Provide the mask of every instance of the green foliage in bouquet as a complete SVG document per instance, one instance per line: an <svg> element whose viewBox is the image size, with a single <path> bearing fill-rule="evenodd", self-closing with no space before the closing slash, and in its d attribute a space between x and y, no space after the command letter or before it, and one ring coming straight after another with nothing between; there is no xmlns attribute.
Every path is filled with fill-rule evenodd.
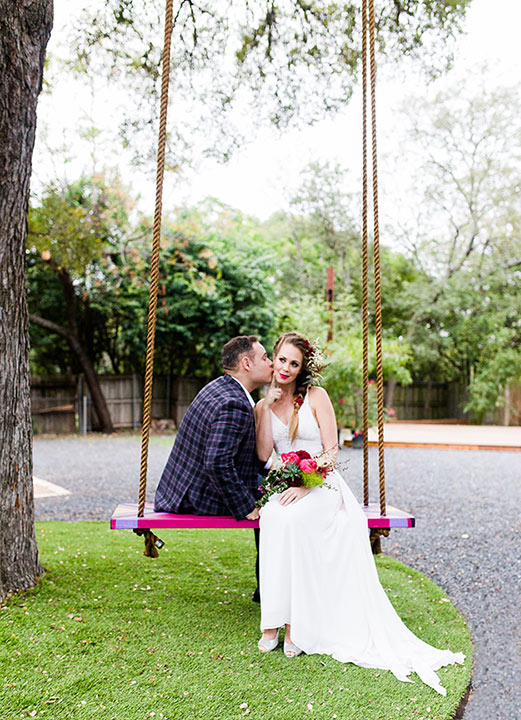
<svg viewBox="0 0 521 720"><path fill-rule="evenodd" d="M263 507L273 494L283 492L290 487L317 487L324 484L324 480L331 467L327 465L320 465L307 451L303 450L281 454L281 464L273 468L264 479L260 487L263 495L257 502L257 507Z"/></svg>

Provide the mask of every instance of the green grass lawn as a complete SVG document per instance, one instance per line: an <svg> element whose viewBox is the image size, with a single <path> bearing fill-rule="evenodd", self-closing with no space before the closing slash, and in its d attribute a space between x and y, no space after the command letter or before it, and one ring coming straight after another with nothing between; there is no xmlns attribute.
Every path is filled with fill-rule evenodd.
<svg viewBox="0 0 521 720"><path fill-rule="evenodd" d="M160 532L167 544L155 561L142 556L142 542L131 531L110 531L106 523L37 523L37 537L46 574L36 589L10 599L0 612L0 715L3 720L22 718L143 720L147 718L191 719L274 719L311 718L347 720L451 718L470 680L472 646L467 625L440 589L421 574L382 554L376 559L381 580L401 617L417 635L434 645L466 653L465 666L451 666L438 672L448 695L444 699L413 676L414 684L398 682L390 672L364 669L323 656L284 657L281 648L264 656L258 652L259 607L250 600L254 584L254 544L251 530L181 530Z"/></svg>

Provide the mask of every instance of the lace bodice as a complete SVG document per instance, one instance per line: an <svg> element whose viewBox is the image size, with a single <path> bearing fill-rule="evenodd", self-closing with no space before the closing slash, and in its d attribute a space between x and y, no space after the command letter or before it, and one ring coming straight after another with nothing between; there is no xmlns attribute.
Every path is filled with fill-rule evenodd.
<svg viewBox="0 0 521 720"><path fill-rule="evenodd" d="M299 420L298 433L294 443L291 443L288 433L288 426L281 421L273 411L271 411L272 432L273 436L275 452L279 454L295 450L305 450L315 456L320 454L323 450L322 440L319 427L309 402L309 393L306 394L304 401L299 411Z"/></svg>

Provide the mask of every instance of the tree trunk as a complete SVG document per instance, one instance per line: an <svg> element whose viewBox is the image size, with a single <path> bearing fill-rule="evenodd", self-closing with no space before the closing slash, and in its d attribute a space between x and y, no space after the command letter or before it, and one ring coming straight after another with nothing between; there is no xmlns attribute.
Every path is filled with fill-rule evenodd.
<svg viewBox="0 0 521 720"><path fill-rule="evenodd" d="M31 168L35 135L37 98L41 88L45 51L52 27L53 13L52 0L0 0L0 149L0 302L0 601L8 594L32 587L42 571L39 561L34 526L34 505L32 471L32 439L30 397L28 322L26 295L25 257Z"/></svg>
<svg viewBox="0 0 521 720"><path fill-rule="evenodd" d="M77 301L73 283L71 277L66 268L61 268L58 272L65 299L67 311L69 330L68 340L73 350L76 354L83 369L102 432L107 433L113 433L113 426L109 411L95 372L94 367L87 351L81 341L77 318Z"/></svg>
<svg viewBox="0 0 521 720"><path fill-rule="evenodd" d="M72 331L44 318L29 314L30 321L39 326L57 334L65 338L69 343L73 351L76 355L83 370L87 384L91 394L91 398L103 433L113 433L113 426L111 417L96 374L90 358L81 343L77 334Z"/></svg>

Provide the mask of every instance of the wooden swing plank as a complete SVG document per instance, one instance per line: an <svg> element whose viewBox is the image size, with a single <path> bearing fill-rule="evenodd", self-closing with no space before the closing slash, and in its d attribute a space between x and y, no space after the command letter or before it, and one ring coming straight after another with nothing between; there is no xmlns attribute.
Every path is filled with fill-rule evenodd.
<svg viewBox="0 0 521 720"><path fill-rule="evenodd" d="M259 527L258 521L242 520L238 521L232 516L207 516L188 514L179 514L160 512L154 512L153 504L145 504L144 517L137 517L138 504L119 504L113 513L110 523L111 529L211 529L222 529L255 528ZM380 516L380 508L378 503L371 503L367 506L361 506L368 520L368 529L402 528L415 526L415 518L408 513L388 505L385 516Z"/></svg>

